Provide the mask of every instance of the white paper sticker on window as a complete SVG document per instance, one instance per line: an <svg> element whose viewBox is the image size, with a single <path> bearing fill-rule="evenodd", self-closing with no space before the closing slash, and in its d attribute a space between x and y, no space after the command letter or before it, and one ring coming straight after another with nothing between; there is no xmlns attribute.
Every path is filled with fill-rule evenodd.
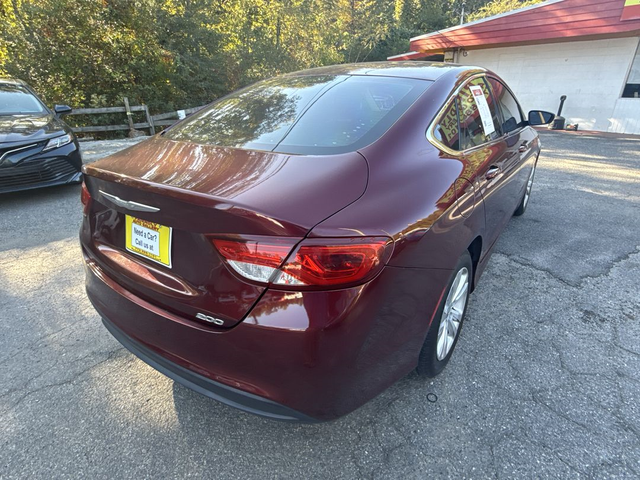
<svg viewBox="0 0 640 480"><path fill-rule="evenodd" d="M481 86L469 86L472 93L480 114L482 122L485 135L489 136L495 132L495 128L491 113L485 96L483 90Z"/></svg>

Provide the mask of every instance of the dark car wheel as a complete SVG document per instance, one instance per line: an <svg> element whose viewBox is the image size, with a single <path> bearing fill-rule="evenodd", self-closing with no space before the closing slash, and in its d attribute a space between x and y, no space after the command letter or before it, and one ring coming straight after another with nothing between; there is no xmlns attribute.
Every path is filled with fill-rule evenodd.
<svg viewBox="0 0 640 480"><path fill-rule="evenodd" d="M442 299L426 338L419 358L417 370L419 374L431 377L438 375L446 366L453 352L458 340L466 311L470 291L473 268L470 254L466 250L459 260L450 279L446 292Z"/></svg>
<svg viewBox="0 0 640 480"><path fill-rule="evenodd" d="M524 194L522 199L518 207L514 213L514 216L520 216L524 214L528 205L533 185L537 163L536 163L532 169L529 176Z"/></svg>

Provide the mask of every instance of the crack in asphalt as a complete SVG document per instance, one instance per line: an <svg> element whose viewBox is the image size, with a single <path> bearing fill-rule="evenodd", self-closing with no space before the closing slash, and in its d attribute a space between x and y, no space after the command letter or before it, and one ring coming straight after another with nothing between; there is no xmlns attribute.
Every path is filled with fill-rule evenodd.
<svg viewBox="0 0 640 480"><path fill-rule="evenodd" d="M109 361L116 358L116 354L125 352L124 348L119 348L112 351L102 360L90 366L75 373L69 378L59 382L43 385L32 390L28 390L4 410L3 415L7 411L14 410L27 398L37 394L45 390L52 388L60 387L73 384L81 377L92 370ZM22 390L24 388L17 388L0 396L2 398ZM86 381L89 379L85 379L81 381ZM97 356L95 355L87 355L90 356ZM83 359L78 359L79 361Z"/></svg>
<svg viewBox="0 0 640 480"><path fill-rule="evenodd" d="M499 252L495 252L494 255L504 257L521 266L530 268L546 274L562 284L572 288L581 288L587 280L596 280L608 276L614 268L628 260L633 256L640 253L640 244L632 250L612 260L603 273L596 275L582 275L577 283L568 281L561 277L550 269L542 267L531 262L528 262L519 257L514 254L510 254Z"/></svg>

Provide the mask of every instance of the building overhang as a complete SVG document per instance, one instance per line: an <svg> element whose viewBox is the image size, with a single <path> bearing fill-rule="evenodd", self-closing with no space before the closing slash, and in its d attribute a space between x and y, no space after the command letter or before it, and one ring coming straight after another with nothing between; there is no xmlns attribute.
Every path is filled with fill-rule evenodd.
<svg viewBox="0 0 640 480"><path fill-rule="evenodd" d="M640 36L640 16L635 15L640 0L551 0L544 3L462 25L420 36L411 39L411 52L390 57L387 60L408 60L422 58L452 50L467 50L588 40Z"/></svg>

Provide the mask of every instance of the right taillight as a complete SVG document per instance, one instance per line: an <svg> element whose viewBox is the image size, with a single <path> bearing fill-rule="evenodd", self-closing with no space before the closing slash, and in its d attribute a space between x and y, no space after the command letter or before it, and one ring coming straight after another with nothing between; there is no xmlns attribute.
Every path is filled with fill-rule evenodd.
<svg viewBox="0 0 640 480"><path fill-rule="evenodd" d="M212 239L214 244L220 253L235 272L248 279L286 289L296 290L340 288L362 284L374 277L387 262L392 254L393 246L391 239L387 237L374 237L305 239L298 244L298 240L265 238L245 240Z"/></svg>
<svg viewBox="0 0 640 480"><path fill-rule="evenodd" d="M82 182L81 193L81 202L83 206L83 214L86 215L88 214L92 198L89 191L88 190L84 181Z"/></svg>

